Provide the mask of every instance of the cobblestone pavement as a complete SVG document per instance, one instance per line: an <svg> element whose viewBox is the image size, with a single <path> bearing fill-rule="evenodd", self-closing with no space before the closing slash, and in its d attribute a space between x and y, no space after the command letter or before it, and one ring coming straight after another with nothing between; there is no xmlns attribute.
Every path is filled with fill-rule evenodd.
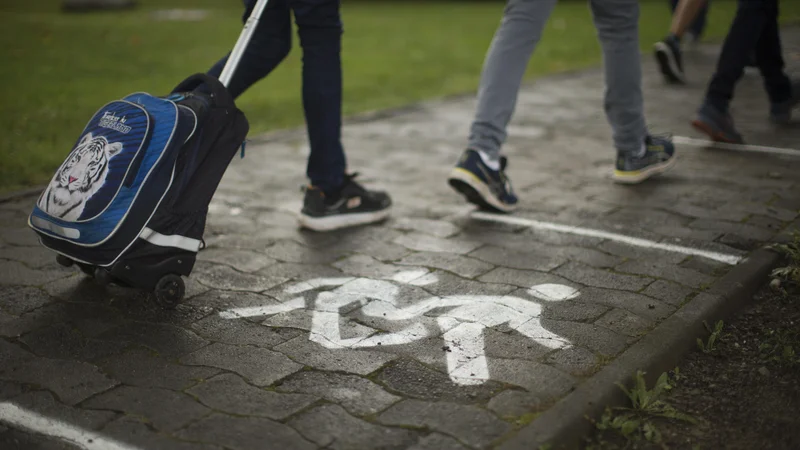
<svg viewBox="0 0 800 450"><path fill-rule="evenodd" d="M29 430L70 437L87 448L198 449L353 449L386 448L442 449L491 448L524 426L728 271L729 263L678 251L630 244L630 237L737 257L746 255L795 221L800 210L799 158L679 146L680 162L670 174L637 187L616 186L609 179L613 156L608 128L602 113L602 80L598 69L540 80L521 94L508 146L510 172L523 202L515 224L475 219L444 179L461 150L473 106L472 97L435 102L369 121L353 121L343 131L352 168L363 172L363 182L391 190L396 204L393 219L381 225L325 234L298 231L293 215L300 206L306 148L303 132L285 132L256 139L245 159L235 159L211 207L205 249L188 284L188 300L174 311L159 310L146 295L116 287L102 288L71 269L60 268L24 225L32 198L0 204L0 448L77 448ZM710 45L688 55L689 87L664 87L648 55L644 58L648 115L653 129L698 138L688 125L718 50ZM776 130L766 123L767 104L757 75L749 74L739 86L734 117L750 143L800 149L800 128ZM799 68L800 32L786 32L791 67ZM619 233L625 240L585 234L582 228ZM563 229L541 223L582 227Z"/></svg>

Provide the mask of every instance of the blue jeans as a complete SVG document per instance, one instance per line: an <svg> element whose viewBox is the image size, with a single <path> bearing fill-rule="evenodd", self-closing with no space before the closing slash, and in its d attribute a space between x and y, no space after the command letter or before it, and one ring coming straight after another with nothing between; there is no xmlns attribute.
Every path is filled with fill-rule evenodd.
<svg viewBox="0 0 800 450"><path fill-rule="evenodd" d="M342 109L342 74L340 54L343 28L339 12L340 0L270 0L234 75L228 88L235 99L256 82L265 77L283 61L292 48L291 14L294 14L303 53L302 91L303 103L311 151L307 166L307 175L313 185L325 191L334 191L342 185L346 168L346 159L341 141ZM208 71L209 75L219 77L229 56L225 56ZM242 20L246 20L257 0L244 0L246 10Z"/></svg>
<svg viewBox="0 0 800 450"><path fill-rule="evenodd" d="M705 27L707 18L708 11L710 0L708 0L705 4L700 10L696 18L692 24L689 29L697 38L701 37ZM674 13L678 3L681 0L670 0L672 12Z"/></svg>
<svg viewBox="0 0 800 450"><path fill-rule="evenodd" d="M780 33L778 22L778 0L739 0L736 15L724 42L715 72L709 84L705 100L720 111L726 112L733 95L735 86L742 76L750 55L755 54L756 65L760 70L770 102L779 103L789 100L792 95L791 83L784 70L785 65L782 56Z"/></svg>

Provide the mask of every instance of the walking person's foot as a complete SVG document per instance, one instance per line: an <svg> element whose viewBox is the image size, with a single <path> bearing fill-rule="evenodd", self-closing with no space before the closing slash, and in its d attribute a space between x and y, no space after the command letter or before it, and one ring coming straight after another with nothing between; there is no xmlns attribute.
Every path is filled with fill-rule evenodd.
<svg viewBox="0 0 800 450"><path fill-rule="evenodd" d="M792 80L791 87L792 91L789 99L785 101L777 103L772 103L771 105L769 118L772 123L778 125L786 125L790 123L792 118L792 110L796 108L800 105L800 79Z"/></svg>
<svg viewBox="0 0 800 450"><path fill-rule="evenodd" d="M643 148L639 154L627 153L618 153L616 167L612 177L616 182L626 184L638 184L652 177L667 171L675 165L676 161L674 145L670 139L658 136L648 135L643 144Z"/></svg>
<svg viewBox="0 0 800 450"><path fill-rule="evenodd" d="M497 212L508 213L516 209L518 201L510 181L505 172L508 160L504 157L500 157L498 161L493 162L484 160L479 151L472 149L467 149L462 154L456 166L452 169L448 179L449 185L466 198L467 201L476 205L483 209Z"/></svg>
<svg viewBox="0 0 800 450"><path fill-rule="evenodd" d="M346 175L343 185L337 191L326 193L314 186L308 186L305 190L304 204L299 218L300 226L317 231L326 231L378 222L389 217L392 203L391 199L387 193L380 191L371 191L358 184L354 179L358 174Z"/></svg>
<svg viewBox="0 0 800 450"><path fill-rule="evenodd" d="M719 142L739 144L745 143L740 133L736 130L733 119L728 112L723 112L708 103L704 103L699 109L695 118L691 123L694 128L709 136L712 141Z"/></svg>
<svg viewBox="0 0 800 450"><path fill-rule="evenodd" d="M671 35L661 41L657 42L654 46L654 53L661 72L667 82L674 83L685 84L686 82L683 65L681 49L679 40L674 36Z"/></svg>

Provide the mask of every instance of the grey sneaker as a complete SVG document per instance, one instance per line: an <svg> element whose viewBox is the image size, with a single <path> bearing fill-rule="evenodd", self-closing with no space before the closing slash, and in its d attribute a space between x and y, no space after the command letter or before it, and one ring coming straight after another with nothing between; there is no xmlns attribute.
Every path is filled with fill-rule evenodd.
<svg viewBox="0 0 800 450"><path fill-rule="evenodd" d="M654 53L660 70L666 81L671 83L686 84L686 79L683 66L681 49L679 41L673 36L669 36L663 40L658 42L654 46Z"/></svg>
<svg viewBox="0 0 800 450"><path fill-rule="evenodd" d="M643 155L639 156L634 156L630 154L618 154L616 168L613 174L613 178L616 182L626 184L637 184L642 182L649 178L667 171L675 165L675 147L671 139L659 136L648 135L645 140L645 151Z"/></svg>

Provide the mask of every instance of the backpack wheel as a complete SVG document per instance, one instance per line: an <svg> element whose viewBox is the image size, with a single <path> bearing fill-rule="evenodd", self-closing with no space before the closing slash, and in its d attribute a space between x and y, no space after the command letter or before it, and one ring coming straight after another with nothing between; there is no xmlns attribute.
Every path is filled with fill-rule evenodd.
<svg viewBox="0 0 800 450"><path fill-rule="evenodd" d="M63 255L60 254L56 256L56 262L60 265L67 268L73 266L74 262L74 261L70 259Z"/></svg>
<svg viewBox="0 0 800 450"><path fill-rule="evenodd" d="M154 290L156 302L162 307L169 309L175 308L181 301L185 293L185 285L183 279L177 275L170 274L163 277L159 280Z"/></svg>
<svg viewBox="0 0 800 450"><path fill-rule="evenodd" d="M111 283L112 279L111 275L109 271L103 268L98 267L94 271L94 278L101 286L105 286Z"/></svg>

